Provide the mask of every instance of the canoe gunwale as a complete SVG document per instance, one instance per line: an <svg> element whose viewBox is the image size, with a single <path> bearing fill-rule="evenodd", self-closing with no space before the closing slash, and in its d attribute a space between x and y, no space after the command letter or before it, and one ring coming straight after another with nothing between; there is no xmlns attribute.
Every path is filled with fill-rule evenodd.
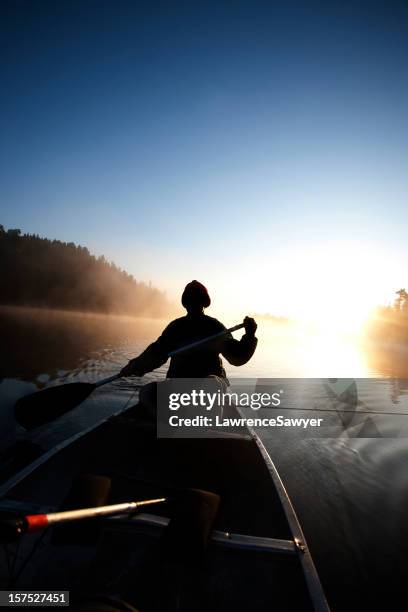
<svg viewBox="0 0 408 612"><path fill-rule="evenodd" d="M69 437L50 449L46 451L35 460L19 471L10 478L0 485L0 500L8 494L11 489L12 489L30 475L38 468L45 464L50 459L58 453L84 437L109 421L120 415L124 412L126 412L126 408L122 408L111 415L84 429Z"/></svg>
<svg viewBox="0 0 408 612"><path fill-rule="evenodd" d="M304 535L297 516L289 496L276 468L266 448L256 432L252 428L247 427L264 460L279 496L284 511L292 534L298 558L299 559L312 603L315 612L331 612L315 566Z"/></svg>

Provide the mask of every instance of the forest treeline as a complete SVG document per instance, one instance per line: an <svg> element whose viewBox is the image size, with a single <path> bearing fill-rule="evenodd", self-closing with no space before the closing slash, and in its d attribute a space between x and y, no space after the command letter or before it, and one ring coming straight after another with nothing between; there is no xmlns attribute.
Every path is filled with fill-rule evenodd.
<svg viewBox="0 0 408 612"><path fill-rule="evenodd" d="M158 317L167 316L172 307L166 297L165 293L145 283L136 281L133 276L122 270L104 258L91 255L88 248L56 240L51 240L30 234L22 234L19 229L6 229L0 224L0 260L1 264L0 287L0 303L8 305L24 305L96 312Z"/></svg>

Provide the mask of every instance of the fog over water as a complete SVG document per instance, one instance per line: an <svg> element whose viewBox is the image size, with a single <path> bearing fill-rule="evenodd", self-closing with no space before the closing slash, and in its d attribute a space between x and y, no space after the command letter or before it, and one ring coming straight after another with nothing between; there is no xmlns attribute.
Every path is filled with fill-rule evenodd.
<svg viewBox="0 0 408 612"><path fill-rule="evenodd" d="M408 538L405 511L408 501L408 482L405 467L408 457L405 432L408 428L408 385L406 380L389 377L389 362L364 350L361 340L320 334L293 324L258 320L259 345L254 357L245 367L237 368L225 364L229 378L293 378L292 386L294 390L304 383L295 377L345 377L358 379L358 409L371 411L370 429L362 429L361 422L353 421L335 437L308 439L300 433L289 438L280 433L275 436L267 435L265 441L285 483L299 516L333 609L349 610L351 598L367 602L375 584L397 593L406 578L405 555ZM167 367L163 367L144 377L119 381L96 390L82 405L60 419L28 434L16 425L13 416L13 404L21 396L43 386L72 381L94 381L117 372L130 358L136 355L158 336L168 321L22 308L1 308L0 331L2 340L0 398L1 447L5 448L17 438L26 436L47 448L124 407L136 403L138 388L147 381L164 378ZM237 323L224 319L226 325ZM377 367L385 364L383 371Z"/></svg>

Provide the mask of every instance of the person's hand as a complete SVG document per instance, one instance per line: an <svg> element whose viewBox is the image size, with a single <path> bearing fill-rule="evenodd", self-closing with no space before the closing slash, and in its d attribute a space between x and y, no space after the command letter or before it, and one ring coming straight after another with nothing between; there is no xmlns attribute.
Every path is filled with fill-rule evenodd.
<svg viewBox="0 0 408 612"><path fill-rule="evenodd" d="M141 376L143 374L137 364L137 358L130 360L126 366L120 371L119 376L123 377L135 375L137 376Z"/></svg>
<svg viewBox="0 0 408 612"><path fill-rule="evenodd" d="M243 321L245 328L245 332L250 336L254 336L257 328L257 324L255 320L253 318L246 316Z"/></svg>

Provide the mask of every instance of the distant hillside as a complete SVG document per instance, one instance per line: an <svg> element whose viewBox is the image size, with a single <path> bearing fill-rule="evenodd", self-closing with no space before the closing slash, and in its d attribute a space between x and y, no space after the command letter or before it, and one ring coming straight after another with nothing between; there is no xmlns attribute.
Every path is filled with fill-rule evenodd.
<svg viewBox="0 0 408 612"><path fill-rule="evenodd" d="M69 243L41 238L37 235L24 234L18 229L6 229L0 224L0 261L1 265L0 286L0 303L4 304L48 307L75 310L157 317L166 316L172 308L164 292L140 282L102 257L96 258L84 247Z"/></svg>

